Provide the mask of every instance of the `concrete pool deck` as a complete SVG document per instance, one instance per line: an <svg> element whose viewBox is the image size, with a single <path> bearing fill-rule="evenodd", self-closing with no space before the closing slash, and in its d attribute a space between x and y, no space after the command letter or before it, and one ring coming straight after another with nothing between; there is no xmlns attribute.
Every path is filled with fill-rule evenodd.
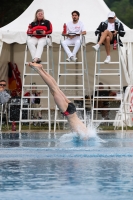
<svg viewBox="0 0 133 200"><path fill-rule="evenodd" d="M48 133L48 130L30 130L26 129L28 130L21 130L21 133ZM97 134L101 134L104 133L102 134L107 133L122 133L122 130L115 130L111 129L113 130L99 130L98 129ZM4 130L0 132L1 133L17 133L20 131L16 130L17 131L6 130L6 131ZM70 131L68 130L57 130L56 134L63 133L70 133ZM128 132L133 133L133 130L123 130L123 133ZM54 134L54 133L53 129L50 133L50 134Z"/></svg>

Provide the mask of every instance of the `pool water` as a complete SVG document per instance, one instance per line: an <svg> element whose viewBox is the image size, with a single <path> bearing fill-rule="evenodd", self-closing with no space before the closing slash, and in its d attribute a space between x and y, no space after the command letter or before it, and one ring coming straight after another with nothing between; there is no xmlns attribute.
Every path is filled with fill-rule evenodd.
<svg viewBox="0 0 133 200"><path fill-rule="evenodd" d="M59 133L55 135L46 133L24 133L20 134L16 133L1 133L0 146L0 199L3 200L54 200L58 199L63 200L129 200L133 199L133 134L129 133L116 133L100 134L96 137L91 138L87 141L83 141L81 140L73 134L67 134Z"/></svg>

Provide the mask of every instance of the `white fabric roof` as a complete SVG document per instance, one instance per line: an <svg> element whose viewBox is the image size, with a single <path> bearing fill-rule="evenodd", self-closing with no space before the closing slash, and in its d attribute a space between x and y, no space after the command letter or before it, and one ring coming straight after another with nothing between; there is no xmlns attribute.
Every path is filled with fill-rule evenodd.
<svg viewBox="0 0 133 200"><path fill-rule="evenodd" d="M35 13L37 9L41 8L44 10L45 18L51 21L53 28L52 38L53 42L58 43L60 42L60 36L63 28L63 24L69 22L67 21L71 21L71 12L74 10L78 10L80 13L80 19L84 24L86 28L87 34L86 38L86 42L96 42L96 38L94 34L94 32L100 23L101 21L105 21L110 10L108 8L103 0L83 0L79 1L75 0L66 0L68 1L60 0L34 0L24 13L23 13L16 19L7 25L1 28L0 29L0 40L9 44L15 42L22 44L26 42L26 37L27 37L26 33L29 23L33 21ZM124 26L126 31L126 35L123 39L124 42L133 42L133 31L130 29L125 25Z"/></svg>

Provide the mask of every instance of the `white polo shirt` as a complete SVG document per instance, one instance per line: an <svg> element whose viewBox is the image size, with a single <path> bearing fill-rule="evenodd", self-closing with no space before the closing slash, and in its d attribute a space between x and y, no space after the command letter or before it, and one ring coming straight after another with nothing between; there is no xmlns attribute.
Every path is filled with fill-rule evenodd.
<svg viewBox="0 0 133 200"><path fill-rule="evenodd" d="M79 34L84 31L86 31L84 26L82 22L80 21L79 21L75 24L74 25L73 21L69 22L67 24L67 33L74 33Z"/></svg>

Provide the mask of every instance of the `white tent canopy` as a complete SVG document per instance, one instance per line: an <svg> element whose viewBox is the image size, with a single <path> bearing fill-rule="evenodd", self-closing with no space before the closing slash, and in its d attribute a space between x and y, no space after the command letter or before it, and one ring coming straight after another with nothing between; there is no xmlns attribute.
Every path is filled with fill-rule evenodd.
<svg viewBox="0 0 133 200"><path fill-rule="evenodd" d="M29 23L33 21L36 10L40 8L44 10L45 16L46 19L50 20L53 26L53 35L52 33L53 42L58 43L59 43L60 39L60 35L62 31L64 23L70 21L71 19L71 12L74 10L78 10L80 13L80 19L84 24L86 28L87 31L86 42L96 42L96 38L94 34L94 32L101 21L105 21L110 10L108 8L103 0L81 0L83 1L71 0L66 1L60 0L34 0L24 13L22 13L19 17L9 24L5 26L0 29L0 40L9 44L16 42L16 43L23 44L26 42L26 33ZM125 24L124 27L127 32L126 36L125 36L123 41L126 42L133 42L133 33Z"/></svg>

